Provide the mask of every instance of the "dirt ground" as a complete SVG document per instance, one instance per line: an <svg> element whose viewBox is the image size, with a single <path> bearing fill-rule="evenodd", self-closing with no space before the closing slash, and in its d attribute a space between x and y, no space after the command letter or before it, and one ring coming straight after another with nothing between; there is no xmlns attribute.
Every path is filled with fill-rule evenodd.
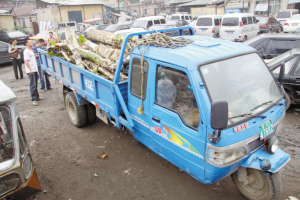
<svg viewBox="0 0 300 200"><path fill-rule="evenodd" d="M236 188L229 177L222 180L217 184L205 185L190 176L156 154L138 142L128 133L108 125L97 119L96 123L82 128L76 128L69 120L63 101L61 84L55 83L55 78L50 78L53 89L39 95L45 99L38 101L39 105L34 107L30 102L29 81L27 76L21 80L14 80L12 65L7 65L0 65L0 79L15 91L17 98L17 103L27 139L38 174L42 188L46 192L37 195L36 200L50 200L58 199L62 200L103 199L186 199L192 200L197 199L204 200L208 199L237 200L245 199ZM281 199L288 199L288 195L300 198L300 112L295 111L296 105L288 110L280 137L280 147L291 156L290 162L281 170L283 185L283 193ZM109 156L105 159L100 159L96 156L104 152Z"/></svg>

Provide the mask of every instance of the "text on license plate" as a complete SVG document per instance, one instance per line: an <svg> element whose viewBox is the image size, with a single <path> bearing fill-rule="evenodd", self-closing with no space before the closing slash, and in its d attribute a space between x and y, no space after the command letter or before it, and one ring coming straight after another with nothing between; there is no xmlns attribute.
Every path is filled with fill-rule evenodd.
<svg viewBox="0 0 300 200"><path fill-rule="evenodd" d="M298 26L298 23L292 23L292 26Z"/></svg>
<svg viewBox="0 0 300 200"><path fill-rule="evenodd" d="M232 35L234 33L232 32L227 32L228 35Z"/></svg>
<svg viewBox="0 0 300 200"><path fill-rule="evenodd" d="M206 32L206 29L201 29L201 32Z"/></svg>
<svg viewBox="0 0 300 200"><path fill-rule="evenodd" d="M259 125L260 137L261 140L268 136L270 134L274 131L273 128L273 124L271 119L270 119L260 126Z"/></svg>

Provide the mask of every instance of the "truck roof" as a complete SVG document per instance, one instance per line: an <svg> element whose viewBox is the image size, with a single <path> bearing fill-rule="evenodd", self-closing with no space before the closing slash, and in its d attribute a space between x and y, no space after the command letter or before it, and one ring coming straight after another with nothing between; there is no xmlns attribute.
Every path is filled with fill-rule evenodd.
<svg viewBox="0 0 300 200"><path fill-rule="evenodd" d="M229 41L225 40L211 38L203 36L193 35L195 36L182 36L188 39L194 40L194 42L184 47L172 48L166 48L153 46L149 46L148 50L145 52L144 56L150 58L172 64L184 67L189 70L196 70L198 65L199 64L231 56L249 52L253 52L256 50L249 46L239 43ZM137 53L136 48L132 53ZM139 51L140 53L141 48L140 46Z"/></svg>
<svg viewBox="0 0 300 200"><path fill-rule="evenodd" d="M16 97L13 91L6 85L0 80L0 104L8 103L13 101L16 100Z"/></svg>

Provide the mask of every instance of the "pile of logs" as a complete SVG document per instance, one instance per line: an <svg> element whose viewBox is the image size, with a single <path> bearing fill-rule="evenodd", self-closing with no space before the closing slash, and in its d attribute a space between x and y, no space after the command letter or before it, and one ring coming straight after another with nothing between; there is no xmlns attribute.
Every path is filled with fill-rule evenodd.
<svg viewBox="0 0 300 200"><path fill-rule="evenodd" d="M123 38L118 35L111 33L97 30L93 28L87 32L87 39L83 38L75 33L73 29L68 26L65 30L66 41L59 41L55 44L51 43L48 44L47 49L48 53L53 52L51 53L73 63L79 67L88 70L105 78L110 80L114 80L114 75L119 57L120 53L120 49L122 44ZM128 56L129 51L126 49L123 61L123 66L124 68L129 65ZM128 78L125 74L121 73L121 79L126 79Z"/></svg>

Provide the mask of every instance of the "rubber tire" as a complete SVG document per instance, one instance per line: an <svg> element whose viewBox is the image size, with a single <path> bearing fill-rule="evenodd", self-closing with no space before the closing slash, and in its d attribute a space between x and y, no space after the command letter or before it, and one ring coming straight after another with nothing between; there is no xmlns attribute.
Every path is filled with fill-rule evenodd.
<svg viewBox="0 0 300 200"><path fill-rule="evenodd" d="M233 181L236 186L243 196L250 200L275 200L279 199L282 192L282 186L281 177L279 173L278 172L273 174L268 172L264 172L269 174L265 175L262 171L256 169L248 168L247 171L251 171L251 172L255 171L256 174L260 174L261 175L264 182L264 189L266 186L266 188L263 195L258 196L254 195L254 192L250 192L246 190L244 184L240 182L239 182L238 178L237 171L232 174L231 175ZM248 184L246 187L249 187Z"/></svg>
<svg viewBox="0 0 300 200"><path fill-rule="evenodd" d="M87 124L93 124L96 120L97 116L96 118L96 110L94 105L89 103L89 104L86 105L87 122Z"/></svg>
<svg viewBox="0 0 300 200"><path fill-rule="evenodd" d="M245 42L247 40L247 36L244 36L243 41L241 42Z"/></svg>
<svg viewBox="0 0 300 200"><path fill-rule="evenodd" d="M65 103L69 118L72 124L78 128L83 126L86 125L87 119L86 110L84 106L79 106L76 98L74 93L73 92L69 92L66 94L66 98Z"/></svg>
<svg viewBox="0 0 300 200"><path fill-rule="evenodd" d="M280 26L278 31L276 31L276 33L280 33L281 31L281 29Z"/></svg>
<svg viewBox="0 0 300 200"><path fill-rule="evenodd" d="M288 110L290 106L291 102L291 100L289 94L286 92L284 92L285 100L285 110Z"/></svg>

